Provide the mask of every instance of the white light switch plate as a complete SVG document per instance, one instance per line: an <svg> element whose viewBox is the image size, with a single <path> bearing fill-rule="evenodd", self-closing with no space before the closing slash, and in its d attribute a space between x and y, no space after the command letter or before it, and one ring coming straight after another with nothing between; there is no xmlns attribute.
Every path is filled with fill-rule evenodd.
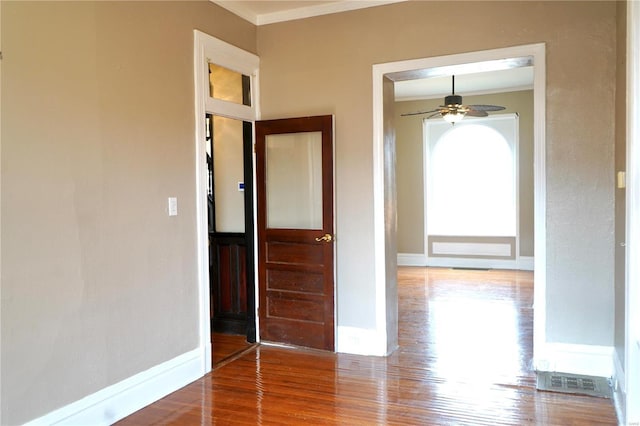
<svg viewBox="0 0 640 426"><path fill-rule="evenodd" d="M175 197L169 197L168 200L168 215L171 216L177 216L178 212L177 211L177 198Z"/></svg>

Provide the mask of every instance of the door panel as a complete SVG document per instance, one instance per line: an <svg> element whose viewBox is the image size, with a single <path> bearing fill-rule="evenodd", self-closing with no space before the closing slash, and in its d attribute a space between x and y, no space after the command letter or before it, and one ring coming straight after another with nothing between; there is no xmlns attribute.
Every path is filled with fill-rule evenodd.
<svg viewBox="0 0 640 426"><path fill-rule="evenodd" d="M334 350L334 255L333 228L333 116L321 116L256 122L256 159L258 214L259 297L260 333L262 340L329 350Z"/></svg>
<svg viewBox="0 0 640 426"><path fill-rule="evenodd" d="M247 274L246 238L244 234L221 234L212 234L210 250L213 258L210 270L211 284L212 304L214 315L212 315L212 330L216 332L246 335L248 323Z"/></svg>
<svg viewBox="0 0 640 426"><path fill-rule="evenodd" d="M277 241L271 241L266 243L267 261L271 263L275 262L296 264L303 265L313 265L321 263L323 260L323 247L313 246L302 243L293 243Z"/></svg>

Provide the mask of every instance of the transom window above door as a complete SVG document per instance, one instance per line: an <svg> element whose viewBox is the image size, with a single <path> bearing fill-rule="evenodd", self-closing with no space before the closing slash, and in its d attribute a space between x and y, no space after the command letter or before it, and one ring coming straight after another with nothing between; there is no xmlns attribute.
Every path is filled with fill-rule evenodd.
<svg viewBox="0 0 640 426"><path fill-rule="evenodd" d="M222 66L211 62L208 64L209 78L209 96L212 98L250 107L252 105L251 98L251 80L250 76L234 71Z"/></svg>

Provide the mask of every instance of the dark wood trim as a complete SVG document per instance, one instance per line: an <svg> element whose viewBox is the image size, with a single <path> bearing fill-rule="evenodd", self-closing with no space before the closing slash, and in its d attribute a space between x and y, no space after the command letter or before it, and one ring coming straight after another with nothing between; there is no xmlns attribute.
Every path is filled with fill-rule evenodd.
<svg viewBox="0 0 640 426"><path fill-rule="evenodd" d="M214 133L214 125L213 127L214 118L214 114L205 114L209 118L208 123L207 134L209 135L206 139L211 156L207 154L207 166L208 176L207 189L208 211L208 232L210 233L215 232L215 216L216 218L215 196L214 161L213 141ZM209 189L209 183L212 185ZM209 195L209 190L212 192Z"/></svg>
<svg viewBox="0 0 640 426"><path fill-rule="evenodd" d="M243 140L244 176L245 190L244 188L245 224L246 266L247 323L246 337L248 342L252 343L256 342L255 293L255 254L254 213L254 208L253 195L254 191L253 176L253 124L249 122L243 122Z"/></svg>

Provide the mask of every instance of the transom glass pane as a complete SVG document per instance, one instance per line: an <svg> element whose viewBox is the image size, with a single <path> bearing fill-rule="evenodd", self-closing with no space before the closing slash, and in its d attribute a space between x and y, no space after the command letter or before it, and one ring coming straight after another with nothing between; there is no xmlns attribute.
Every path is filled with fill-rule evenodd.
<svg viewBox="0 0 640 426"><path fill-rule="evenodd" d="M223 67L209 62L209 75L210 97L242 105L251 106L250 91L250 77Z"/></svg>
<svg viewBox="0 0 640 426"><path fill-rule="evenodd" d="M299 133L270 135L266 136L266 187L267 209L267 228L295 229L322 229L322 132L304 132Z"/></svg>

